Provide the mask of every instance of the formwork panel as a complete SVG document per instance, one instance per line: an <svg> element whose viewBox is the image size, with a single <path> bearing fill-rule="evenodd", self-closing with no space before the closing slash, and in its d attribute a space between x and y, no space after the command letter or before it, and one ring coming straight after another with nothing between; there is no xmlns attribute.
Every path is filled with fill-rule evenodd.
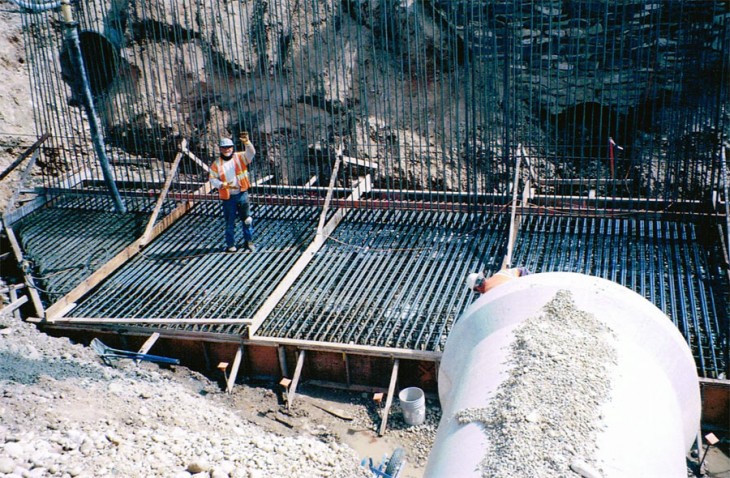
<svg viewBox="0 0 730 478"><path fill-rule="evenodd" d="M503 252L508 220L503 215L482 215L453 212L384 210L356 210L346 217L258 330L257 335L334 343L433 351L441 351L452 323L475 297L465 286L465 279L470 271L498 268Z"/></svg>
<svg viewBox="0 0 730 478"><path fill-rule="evenodd" d="M557 271L576 272L605 278L630 288L653 303L671 319L692 349L701 377L715 378L727 370L727 305L720 291L727 290L728 282L715 249L709 246L713 241L700 241L697 234L698 226L690 222L684 222L632 217L570 217L528 216L523 219L521 231L514 252L514 263L528 267L533 272L550 272Z"/></svg>

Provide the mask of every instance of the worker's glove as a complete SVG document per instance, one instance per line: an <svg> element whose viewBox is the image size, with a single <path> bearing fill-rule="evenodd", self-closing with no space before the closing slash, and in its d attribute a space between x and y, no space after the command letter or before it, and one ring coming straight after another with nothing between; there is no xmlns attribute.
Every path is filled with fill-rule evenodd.
<svg viewBox="0 0 730 478"><path fill-rule="evenodd" d="M241 133L239 137L240 141L244 144L248 143L250 141L248 132L245 132L245 131Z"/></svg>

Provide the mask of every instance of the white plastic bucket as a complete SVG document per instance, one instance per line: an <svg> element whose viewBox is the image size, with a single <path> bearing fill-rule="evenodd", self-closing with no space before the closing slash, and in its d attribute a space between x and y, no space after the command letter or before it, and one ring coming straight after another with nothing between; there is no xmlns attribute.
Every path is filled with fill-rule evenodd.
<svg viewBox="0 0 730 478"><path fill-rule="evenodd" d="M425 420L426 407L425 404L425 397L424 393L420 388L414 387L409 387L400 391L399 398L405 422L409 425L421 425Z"/></svg>

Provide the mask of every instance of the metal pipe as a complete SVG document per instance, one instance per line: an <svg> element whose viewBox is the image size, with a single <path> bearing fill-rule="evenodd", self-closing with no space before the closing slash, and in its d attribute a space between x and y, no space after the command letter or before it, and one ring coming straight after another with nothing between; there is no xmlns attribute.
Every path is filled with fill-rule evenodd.
<svg viewBox="0 0 730 478"><path fill-rule="evenodd" d="M73 15L71 9L70 0L62 0L61 5L62 21L64 29L64 36L70 48L69 54L81 82L80 92L82 97L82 102L85 108L92 140L102 171L104 178L114 204L115 210L119 213L125 213L126 209L115 183L109 161L107 157L98 117L94 106L94 102L90 87L89 81L81 51L81 47L77 30L77 24L73 19Z"/></svg>
<svg viewBox="0 0 730 478"><path fill-rule="evenodd" d="M611 331L606 339L615 356L605 362L609 391L600 407L600 421L593 436L581 434L581 440L591 440L594 460L599 464L604 478L634 476L686 477L685 455L694 442L700 421L700 391L695 362L685 340L662 312L638 294L614 282L581 274L556 272L530 275L499 286L479 298L456 323L447 340L439 372L439 394L443 413L424 476L481 477L481 461L488 457L498 459L502 452L494 450L482 424L474 421L460 422L456 416L464 411L486 409L499 395L500 386L509 378L522 386L521 395L536 394L550 396L545 390L529 390L535 384L524 379L525 370L510 371L508 349L516 343L517 332L526 321L545 312L544 306L561 291L569 291L577 311L584 311ZM577 339L582 331L571 329L565 331ZM561 423L549 423L556 433L560 430ZM557 457L558 450L544 450ZM555 376L555 387L561 381Z"/></svg>

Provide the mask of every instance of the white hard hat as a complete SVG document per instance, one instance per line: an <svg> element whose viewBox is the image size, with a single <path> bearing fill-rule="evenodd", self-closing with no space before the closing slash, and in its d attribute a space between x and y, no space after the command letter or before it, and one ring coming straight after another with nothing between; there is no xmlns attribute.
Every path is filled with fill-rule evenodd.
<svg viewBox="0 0 730 478"><path fill-rule="evenodd" d="M234 145L233 141L229 138L221 138L219 143L219 147L223 148L226 147L233 147Z"/></svg>
<svg viewBox="0 0 730 478"><path fill-rule="evenodd" d="M484 279L484 275L481 273L470 273L467 277L466 281L467 285L470 290L473 290L475 286L476 286L478 281Z"/></svg>

